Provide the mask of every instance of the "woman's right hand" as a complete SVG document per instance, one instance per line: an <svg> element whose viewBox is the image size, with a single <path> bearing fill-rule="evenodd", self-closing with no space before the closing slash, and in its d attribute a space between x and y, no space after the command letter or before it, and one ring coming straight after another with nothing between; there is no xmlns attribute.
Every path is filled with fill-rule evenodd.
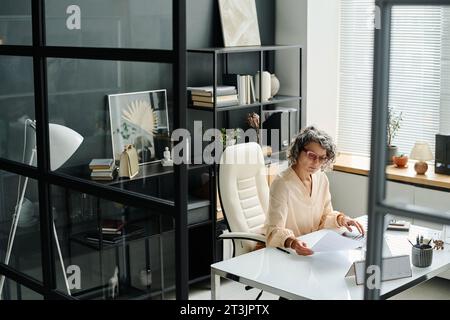
<svg viewBox="0 0 450 320"><path fill-rule="evenodd" d="M298 255L306 256L311 255L314 253L311 249L308 248L306 243L298 240L296 238L291 244L291 248L295 250Z"/></svg>

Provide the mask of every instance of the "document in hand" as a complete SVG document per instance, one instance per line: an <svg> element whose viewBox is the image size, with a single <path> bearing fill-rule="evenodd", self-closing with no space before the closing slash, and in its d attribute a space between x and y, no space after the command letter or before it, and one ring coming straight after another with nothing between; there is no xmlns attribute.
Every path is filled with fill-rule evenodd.
<svg viewBox="0 0 450 320"><path fill-rule="evenodd" d="M336 232L332 230L323 229L318 231L302 236L298 239L307 243L308 247L315 252L326 252L333 251L352 250L363 246L364 242L345 237Z"/></svg>

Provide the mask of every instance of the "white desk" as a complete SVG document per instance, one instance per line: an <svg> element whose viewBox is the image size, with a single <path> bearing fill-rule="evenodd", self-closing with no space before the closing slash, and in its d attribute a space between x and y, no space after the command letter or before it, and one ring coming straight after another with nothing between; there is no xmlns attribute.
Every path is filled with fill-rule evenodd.
<svg viewBox="0 0 450 320"><path fill-rule="evenodd" d="M273 248L266 248L211 265L211 294L213 300L220 299L220 277L226 278L290 299L340 299L344 300L363 299L364 287L356 285L354 277L346 278L344 276L354 261L363 260L365 255L363 249L326 253L317 253L307 257L289 254ZM450 269L450 250L447 246L444 250L434 251L432 265L427 268L419 268L412 266L412 277L382 282L381 293L381 298L386 299L433 277L440 273ZM406 238L414 239L418 232L427 236L436 235L439 231L415 226L411 226L409 233L399 231L393 232L389 230L386 234L386 240L393 255L411 254L411 245L407 242Z"/></svg>

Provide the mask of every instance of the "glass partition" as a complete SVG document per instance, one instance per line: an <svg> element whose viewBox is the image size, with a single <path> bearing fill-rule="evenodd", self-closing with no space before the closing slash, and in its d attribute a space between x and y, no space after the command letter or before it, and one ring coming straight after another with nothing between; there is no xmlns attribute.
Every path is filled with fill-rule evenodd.
<svg viewBox="0 0 450 320"><path fill-rule="evenodd" d="M37 188L37 184L35 180L27 178L3 171L0 171L0 262L38 280L42 281L41 252L39 209L39 204ZM14 285L0 275L0 296L3 294L4 299L15 294L11 292Z"/></svg>
<svg viewBox="0 0 450 320"><path fill-rule="evenodd" d="M2 299L5 300L44 300L44 297L40 294L24 286L23 286L12 280L8 279L7 281L8 285L8 290L5 290Z"/></svg>
<svg viewBox="0 0 450 320"><path fill-rule="evenodd" d="M51 0L45 0L46 20L47 44L54 46L104 47L117 48L132 48L161 49L172 50L172 1L164 0L102 0L98 1L82 0L75 4L71 1Z"/></svg>
<svg viewBox="0 0 450 320"><path fill-rule="evenodd" d="M35 119L34 86L33 75L33 61L31 57L0 56L0 157L11 160L36 166L36 156L31 160L32 150L35 145L35 132L32 121Z"/></svg>
<svg viewBox="0 0 450 320"><path fill-rule="evenodd" d="M31 7L31 0L3 0L0 9L0 45L32 45L32 30Z"/></svg>
<svg viewBox="0 0 450 320"><path fill-rule="evenodd" d="M58 213L56 226L61 255L54 256L57 267L57 288L63 293L69 293L76 298L85 299L166 299L166 295L175 289L175 266L174 221L169 214L120 204L71 190L58 187L51 187L52 205ZM60 271L61 260L66 270L66 276ZM58 248L55 241L55 253Z"/></svg>

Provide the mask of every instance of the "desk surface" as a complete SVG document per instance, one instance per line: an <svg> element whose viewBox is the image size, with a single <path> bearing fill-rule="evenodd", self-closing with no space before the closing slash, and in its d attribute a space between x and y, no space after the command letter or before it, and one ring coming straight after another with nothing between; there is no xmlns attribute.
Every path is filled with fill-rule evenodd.
<svg viewBox="0 0 450 320"><path fill-rule="evenodd" d="M212 273L291 299L331 299L354 300L363 299L364 290L362 285L356 285L354 277L344 278L353 261L364 260L364 253L363 249L326 253L317 253L309 257L299 256L295 254L288 254L273 248L266 248L211 265ZM388 298L396 294L450 269L450 251L448 245L444 250L434 251L433 262L429 268L417 268L412 265L412 277L382 282L381 295L383 299ZM389 231L386 234L386 240L393 255L411 254L411 246L407 241L407 233L399 231L395 232ZM412 226L409 233L409 238L414 239L416 233L432 236L440 231Z"/></svg>
<svg viewBox="0 0 450 320"><path fill-rule="evenodd" d="M427 173L424 175L417 175L414 169L414 161L410 160L407 168L398 168L393 165L386 166L387 179L395 181L399 181L421 185L442 188L450 190L450 175L436 174L434 171L434 166L429 165ZM366 157L347 154L341 154L337 157L336 162L333 166L333 170L338 171L363 175L368 175L370 170L370 158Z"/></svg>

